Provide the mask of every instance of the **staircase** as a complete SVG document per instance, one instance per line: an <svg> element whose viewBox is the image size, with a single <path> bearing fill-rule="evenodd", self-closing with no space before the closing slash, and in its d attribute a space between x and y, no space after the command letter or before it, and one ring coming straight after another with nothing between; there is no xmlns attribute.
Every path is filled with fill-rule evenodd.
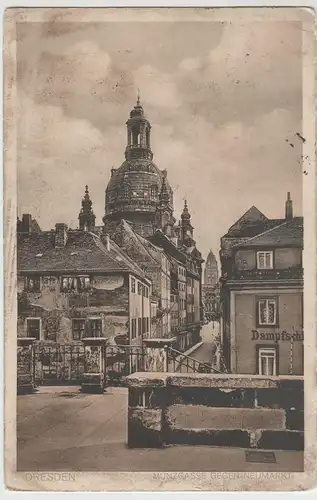
<svg viewBox="0 0 317 500"><path fill-rule="evenodd" d="M167 361L166 366L168 372L189 373L222 373L222 372L213 368L211 364L206 363L202 362L175 349L171 347L166 347L166 357Z"/></svg>

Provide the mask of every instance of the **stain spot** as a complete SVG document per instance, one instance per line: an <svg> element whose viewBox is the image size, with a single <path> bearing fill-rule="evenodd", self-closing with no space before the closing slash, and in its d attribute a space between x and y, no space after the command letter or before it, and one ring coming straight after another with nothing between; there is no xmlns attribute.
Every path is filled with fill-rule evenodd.
<svg viewBox="0 0 317 500"><path fill-rule="evenodd" d="M303 143L307 142L306 141L306 140L301 134L297 132L295 135L299 138L300 138Z"/></svg>

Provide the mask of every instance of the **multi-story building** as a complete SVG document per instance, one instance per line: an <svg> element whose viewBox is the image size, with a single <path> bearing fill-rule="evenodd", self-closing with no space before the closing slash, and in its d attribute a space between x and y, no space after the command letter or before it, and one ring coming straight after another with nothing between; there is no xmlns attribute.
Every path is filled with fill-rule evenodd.
<svg viewBox="0 0 317 500"><path fill-rule="evenodd" d="M144 337L150 336L150 313L151 282L139 266L134 262L106 235L103 240L97 235L87 230L72 230L67 228L66 224L57 224L54 231L33 231L34 224L18 226L17 241L18 273L18 336L28 336L47 343L69 344L79 342L85 337L106 337L115 341L120 337L120 343L140 345ZM23 217L24 221L32 222L31 217Z"/></svg>
<svg viewBox="0 0 317 500"><path fill-rule="evenodd" d="M151 335L154 337L168 337L171 330L171 316L170 311L171 289L171 278L170 261L163 250L138 234L126 221L122 220L120 224L117 225L115 230L112 235L113 239L130 259L142 268L152 283L152 324Z"/></svg>
<svg viewBox="0 0 317 500"><path fill-rule="evenodd" d="M177 275L178 305L178 320L179 324L178 328L174 325L173 333L176 337L176 347L183 351L199 341L203 315L201 291L201 265L202 259L198 256L192 257L190 252L196 253L195 246L189 247L179 244L177 245L161 231L158 229L151 239L154 244L162 248L170 260L178 270ZM171 304L171 311L172 309L173 304Z"/></svg>
<svg viewBox="0 0 317 500"><path fill-rule="evenodd" d="M221 259L222 271L221 284L223 353L229 370L233 373L274 375L279 374L303 374L304 353L303 330L303 270L302 261L303 239L303 217L293 217L292 202L288 193L285 209L285 219L269 219L255 207L251 207L229 230L221 240Z"/></svg>
<svg viewBox="0 0 317 500"><path fill-rule="evenodd" d="M182 331L187 322L186 303L186 266L181 264L182 263L177 263L178 286L179 304L179 326ZM184 341L181 341L180 349L184 349Z"/></svg>

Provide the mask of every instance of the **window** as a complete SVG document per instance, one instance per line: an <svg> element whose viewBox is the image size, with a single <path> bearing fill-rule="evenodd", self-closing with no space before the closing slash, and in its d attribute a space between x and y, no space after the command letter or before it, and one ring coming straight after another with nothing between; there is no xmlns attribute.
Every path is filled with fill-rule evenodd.
<svg viewBox="0 0 317 500"><path fill-rule="evenodd" d="M73 319L72 322L72 327L73 339L76 340L81 340L85 335L85 320L83 319Z"/></svg>
<svg viewBox="0 0 317 500"><path fill-rule="evenodd" d="M131 321L131 338L134 339L136 338L137 334L136 330L137 328L136 318L132 318Z"/></svg>
<svg viewBox="0 0 317 500"><path fill-rule="evenodd" d="M51 286L55 285L56 281L56 278L54 277L47 276L43 278L43 285L47 286Z"/></svg>
<svg viewBox="0 0 317 500"><path fill-rule="evenodd" d="M259 251L261 252L257 252L257 268L260 269L273 269L273 252L271 251Z"/></svg>
<svg viewBox="0 0 317 500"><path fill-rule="evenodd" d="M134 293L136 292L136 282L135 278L132 277L131 280L131 292Z"/></svg>
<svg viewBox="0 0 317 500"><path fill-rule="evenodd" d="M143 328L143 334L147 334L148 333L149 323L149 318L144 317L142 321L143 325L142 324Z"/></svg>
<svg viewBox="0 0 317 500"><path fill-rule="evenodd" d="M148 286L144 285L143 287L144 295L147 299L149 296L149 291Z"/></svg>
<svg viewBox="0 0 317 500"><path fill-rule="evenodd" d="M271 376L277 375L277 350L274 348L268 348L259 348L258 353L258 372L260 375Z"/></svg>
<svg viewBox="0 0 317 500"><path fill-rule="evenodd" d="M152 197L156 197L157 195L157 187L155 186L151 186L150 190L151 196Z"/></svg>
<svg viewBox="0 0 317 500"><path fill-rule="evenodd" d="M77 289L78 291L82 291L88 289L90 286L90 278L88 277L78 277L77 280Z"/></svg>
<svg viewBox="0 0 317 500"><path fill-rule="evenodd" d="M41 326L41 322L40 318L27 318L27 337L31 338L35 338L36 340L40 340Z"/></svg>
<svg viewBox="0 0 317 500"><path fill-rule="evenodd" d="M90 285L91 282L90 277L73 277L69 276L69 277L66 276L61 278L61 291L63 292L76 291L83 291L89 289Z"/></svg>
<svg viewBox="0 0 317 500"><path fill-rule="evenodd" d="M128 184L124 184L123 189L123 193L124 197L128 198L130 195L130 186Z"/></svg>
<svg viewBox="0 0 317 500"><path fill-rule="evenodd" d="M91 318L88 320L89 330L89 335L92 337L101 337L102 335L102 319L100 318Z"/></svg>
<svg viewBox="0 0 317 500"><path fill-rule="evenodd" d="M138 319L138 336L142 335L142 319L140 316Z"/></svg>
<svg viewBox="0 0 317 500"><path fill-rule="evenodd" d="M139 281L138 283L138 294L141 295L142 293L142 285Z"/></svg>
<svg viewBox="0 0 317 500"><path fill-rule="evenodd" d="M266 299L259 299L258 302L258 324L261 325L276 325L277 321L277 303L276 299L268 298L264 298Z"/></svg>
<svg viewBox="0 0 317 500"><path fill-rule="evenodd" d="M40 277L26 277L25 282L25 290L29 291L30 292L39 292L41 288L41 284Z"/></svg>

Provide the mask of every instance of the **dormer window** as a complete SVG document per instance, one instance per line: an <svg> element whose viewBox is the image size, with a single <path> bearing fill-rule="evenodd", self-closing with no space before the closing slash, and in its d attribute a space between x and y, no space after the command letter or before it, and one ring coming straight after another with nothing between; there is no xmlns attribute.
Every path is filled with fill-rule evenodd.
<svg viewBox="0 0 317 500"><path fill-rule="evenodd" d="M40 292L41 288L41 281L40 277L34 276L30 277L26 277L25 280L25 284L24 289L29 292Z"/></svg>
<svg viewBox="0 0 317 500"><path fill-rule="evenodd" d="M90 282L90 277L86 276L77 277L67 276L63 276L61 279L61 291L64 292L72 292L70 291L79 292L84 291L89 289L91 281Z"/></svg>
<svg viewBox="0 0 317 500"><path fill-rule="evenodd" d="M257 269L264 269L262 270L269 269L273 269L273 252L271 251L260 251L258 252L257 253Z"/></svg>

